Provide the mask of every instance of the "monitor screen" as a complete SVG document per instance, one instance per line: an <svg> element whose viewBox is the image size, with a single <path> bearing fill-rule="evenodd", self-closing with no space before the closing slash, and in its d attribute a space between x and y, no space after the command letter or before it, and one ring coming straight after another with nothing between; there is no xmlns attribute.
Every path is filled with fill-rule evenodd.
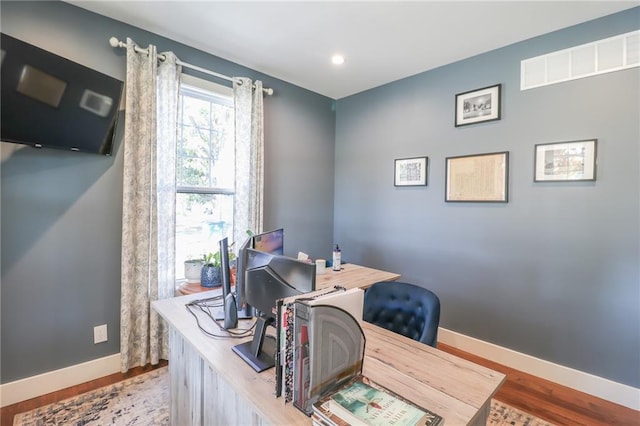
<svg viewBox="0 0 640 426"><path fill-rule="evenodd" d="M284 234L283 229L279 229L259 234L253 236L253 248L256 250L267 253L279 255L284 255Z"/></svg>

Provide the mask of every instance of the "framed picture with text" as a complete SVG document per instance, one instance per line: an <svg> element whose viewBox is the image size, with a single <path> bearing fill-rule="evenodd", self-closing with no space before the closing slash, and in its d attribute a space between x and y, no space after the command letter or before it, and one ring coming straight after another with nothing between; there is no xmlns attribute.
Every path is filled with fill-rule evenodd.
<svg viewBox="0 0 640 426"><path fill-rule="evenodd" d="M445 202L508 202L508 181L509 153L505 151L492 153L451 157L446 157L445 172Z"/></svg>
<svg viewBox="0 0 640 426"><path fill-rule="evenodd" d="M534 162L534 182L582 181L596 181L596 169L597 139L584 140L552 143L540 144L535 145Z"/></svg>
<svg viewBox="0 0 640 426"><path fill-rule="evenodd" d="M417 157L413 158L395 159L394 171L395 177L394 182L394 186L427 186L428 157Z"/></svg>
<svg viewBox="0 0 640 426"><path fill-rule="evenodd" d="M500 120L501 116L501 84L495 85L458 94L455 97L455 127L489 121Z"/></svg>

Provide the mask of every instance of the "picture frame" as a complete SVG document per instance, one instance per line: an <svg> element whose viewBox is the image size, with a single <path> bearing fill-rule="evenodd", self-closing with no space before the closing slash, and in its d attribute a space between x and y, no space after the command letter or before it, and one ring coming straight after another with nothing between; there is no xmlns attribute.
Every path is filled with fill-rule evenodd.
<svg viewBox="0 0 640 426"><path fill-rule="evenodd" d="M445 158L445 202L489 202L504 203L508 202L509 151L450 157Z"/></svg>
<svg viewBox="0 0 640 426"><path fill-rule="evenodd" d="M411 186L427 186L428 162L428 157L423 157L403 158L394 160L394 186L398 187Z"/></svg>
<svg viewBox="0 0 640 426"><path fill-rule="evenodd" d="M495 85L460 93L455 95L455 127L457 127L484 122L499 120L501 119L501 100L502 84Z"/></svg>
<svg viewBox="0 0 640 426"><path fill-rule="evenodd" d="M534 148L534 182L560 182L583 181L596 181L597 139L588 139L584 140L536 144Z"/></svg>

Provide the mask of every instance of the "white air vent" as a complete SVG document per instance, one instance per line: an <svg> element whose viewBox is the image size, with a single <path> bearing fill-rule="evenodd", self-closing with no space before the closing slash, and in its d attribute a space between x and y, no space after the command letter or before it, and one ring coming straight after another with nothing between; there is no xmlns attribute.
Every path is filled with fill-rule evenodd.
<svg viewBox="0 0 640 426"><path fill-rule="evenodd" d="M521 61L521 90L525 90L576 79L640 66L640 30L570 48L531 58Z"/></svg>

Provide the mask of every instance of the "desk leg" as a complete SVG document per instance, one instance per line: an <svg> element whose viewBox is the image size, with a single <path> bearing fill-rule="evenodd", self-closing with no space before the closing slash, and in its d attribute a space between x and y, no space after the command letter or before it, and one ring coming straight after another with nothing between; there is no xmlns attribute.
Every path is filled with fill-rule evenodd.
<svg viewBox="0 0 640 426"><path fill-rule="evenodd" d="M486 426L486 422L489 417L491 406L491 399L489 399L479 410L477 414L469 424L475 426Z"/></svg>
<svg viewBox="0 0 640 426"><path fill-rule="evenodd" d="M170 413L171 425L202 425L202 406L203 394L202 390L203 362L196 352L183 339L178 333L170 328L169 335L170 357L169 367L170 381Z"/></svg>
<svg viewBox="0 0 640 426"><path fill-rule="evenodd" d="M206 363L188 342L184 340L180 334L171 329L169 333L170 357L169 363L170 385L170 413L171 425L243 425L262 426L267 424L254 406L239 392L217 372L217 368L222 366L211 366ZM228 356L237 356L230 351Z"/></svg>
<svg viewBox="0 0 640 426"><path fill-rule="evenodd" d="M205 365L204 392L206 399L204 405L204 425L242 425L261 426L269 424L264 421L251 404L241 395L223 378L217 373L215 369Z"/></svg>

